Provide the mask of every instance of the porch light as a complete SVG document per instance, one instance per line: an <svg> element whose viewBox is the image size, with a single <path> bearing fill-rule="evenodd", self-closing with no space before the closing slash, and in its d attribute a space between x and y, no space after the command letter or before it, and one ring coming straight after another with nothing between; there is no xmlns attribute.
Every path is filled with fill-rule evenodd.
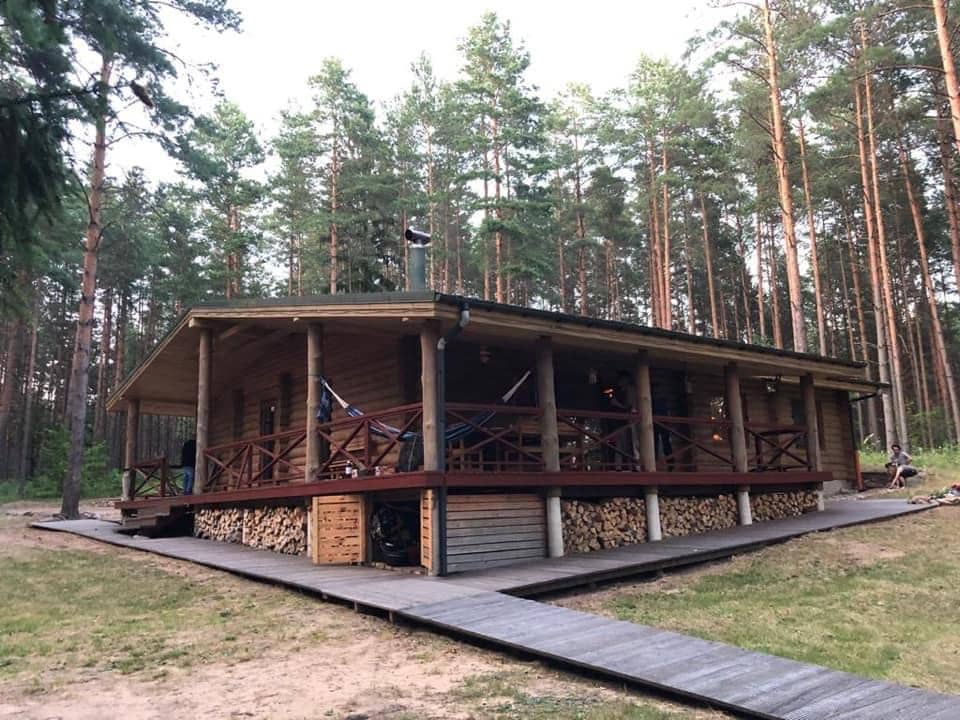
<svg viewBox="0 0 960 720"><path fill-rule="evenodd" d="M778 392L782 376L778 375L774 378L765 378L765 389L768 394L773 394Z"/></svg>

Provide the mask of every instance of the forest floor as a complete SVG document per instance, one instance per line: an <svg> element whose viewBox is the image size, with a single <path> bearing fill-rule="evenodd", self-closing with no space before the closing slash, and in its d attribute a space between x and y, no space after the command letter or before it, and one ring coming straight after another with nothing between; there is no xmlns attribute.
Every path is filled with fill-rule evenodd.
<svg viewBox="0 0 960 720"><path fill-rule="evenodd" d="M28 523L58 508L36 503L0 504L0 718L67 718L81 720L123 715L126 720L174 717L245 718L335 718L405 720L436 718L599 720L717 720L728 716L707 709L695 709L463 643L418 628L399 625L291 591L254 582L189 563L109 546L74 536L30 529ZM81 510L105 516L110 512L104 505L85 503Z"/></svg>
<svg viewBox="0 0 960 720"><path fill-rule="evenodd" d="M890 681L952 693L958 693L957 668L960 657L960 628L955 621L956 589L960 584L960 560L956 540L960 525L960 507L942 507L918 515L830 532L813 534L756 552L643 582L623 582L589 593L569 593L549 600L559 605L676 631L745 648ZM939 472L937 480L929 479L931 489L960 480L960 473Z"/></svg>

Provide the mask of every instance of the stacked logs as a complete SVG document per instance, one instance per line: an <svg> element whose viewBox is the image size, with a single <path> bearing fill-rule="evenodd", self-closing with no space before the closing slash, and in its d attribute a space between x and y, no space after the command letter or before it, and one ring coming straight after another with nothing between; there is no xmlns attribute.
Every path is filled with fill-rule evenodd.
<svg viewBox="0 0 960 720"><path fill-rule="evenodd" d="M228 509L199 509L194 516L194 536L224 542L239 543L252 547L288 554L304 554L306 550L307 530L307 513L304 507L274 507L270 508Z"/></svg>
<svg viewBox="0 0 960 720"><path fill-rule="evenodd" d="M238 543L242 542L243 522L243 509L200 509L195 512L194 519L194 536L224 542Z"/></svg>
<svg viewBox="0 0 960 720"><path fill-rule="evenodd" d="M708 497L660 497L660 506L661 525L663 536L680 536L705 532L735 526L738 522L737 506L733 494Z"/></svg>
<svg viewBox="0 0 960 720"><path fill-rule="evenodd" d="M798 516L817 509L817 492L806 490L796 491L778 492L759 494L752 494L750 499L752 517L755 522L760 522Z"/></svg>
<svg viewBox="0 0 960 720"><path fill-rule="evenodd" d="M243 544L253 547L288 554L304 554L306 550L306 531L307 515L304 507L276 507L274 508L256 508L244 510L243 519Z"/></svg>
<svg viewBox="0 0 960 720"><path fill-rule="evenodd" d="M562 527L565 553L584 552L646 542L646 532L645 501L641 498L631 498L612 498L592 501L568 499L561 500Z"/></svg>

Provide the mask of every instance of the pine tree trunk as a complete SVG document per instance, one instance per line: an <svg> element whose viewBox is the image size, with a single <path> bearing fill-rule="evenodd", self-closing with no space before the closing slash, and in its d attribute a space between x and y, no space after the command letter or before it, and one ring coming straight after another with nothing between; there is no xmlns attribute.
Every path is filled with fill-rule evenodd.
<svg viewBox="0 0 960 720"><path fill-rule="evenodd" d="M555 170L557 193L555 212L555 220L558 230L556 241L557 245L557 269L559 308L560 312L566 313L568 309L567 301L566 282L565 248L562 218L563 214L563 184L559 166Z"/></svg>
<svg viewBox="0 0 960 720"><path fill-rule="evenodd" d="M763 21L765 33L768 68L768 80L773 122L773 149L777 173L780 202L782 212L788 289L793 337L793 350L800 352L807 352L806 332L802 301L802 297L794 219L794 214L780 93L777 53L774 36L770 4L770 0L764 0L763 9Z"/></svg>
<svg viewBox="0 0 960 720"><path fill-rule="evenodd" d="M578 260L579 310L580 315L584 316L588 315L588 292L586 262L586 239L585 218L583 208L582 180L579 156L575 160L574 189L574 197L576 212L576 234L578 241Z"/></svg>
<svg viewBox="0 0 960 720"><path fill-rule="evenodd" d="M21 338L22 322L18 319L11 324L6 340L7 344L5 356L2 390L0 388L0 444L4 448L12 448L16 443L7 443L6 434L14 403L14 395L17 384L17 372L21 358L22 343Z"/></svg>
<svg viewBox="0 0 960 720"><path fill-rule="evenodd" d="M771 300L771 309L774 343L775 347L782 349L784 348L780 308L779 285L777 278L778 270L774 227L772 221L769 225L769 241L768 245L769 265L769 284Z"/></svg>
<svg viewBox="0 0 960 720"><path fill-rule="evenodd" d="M932 421L932 409L924 349L922 338L919 315L914 317L915 342L917 347L918 355L921 390L921 399L924 409L924 414L925 420L924 425L926 433L926 446L931 448L936 446L933 430Z"/></svg>
<svg viewBox="0 0 960 720"><path fill-rule="evenodd" d="M61 514L69 519L78 518L81 489L81 477L86 433L87 393L97 273L98 253L102 232L101 218L105 175L106 147L106 97L112 69L111 60L104 56L101 68L98 99L104 105L98 110L90 187L88 191L88 223L85 239L81 285L81 296L71 374L71 384L68 399L68 414L70 433L70 446L64 483Z"/></svg>
<svg viewBox="0 0 960 720"><path fill-rule="evenodd" d="M334 136L330 161L330 211L331 215L330 230L330 286L329 290L330 294L336 294L338 290L338 226L337 221L338 199L338 178L340 170L338 153L339 153L337 133L338 129L336 121L333 127Z"/></svg>
<svg viewBox="0 0 960 720"><path fill-rule="evenodd" d="M755 237L756 261L757 295L759 335L760 342L764 342L767 337L764 300L763 248L762 220L759 207L756 212L755 224L756 228Z"/></svg>
<svg viewBox="0 0 960 720"><path fill-rule="evenodd" d="M660 327L668 330L673 328L672 307L672 294L671 289L672 283L671 260L670 215L669 187L667 181L667 174L669 169L667 147L667 137L664 136L662 151L662 159L661 172L663 177L662 188L662 230L663 236L661 275L661 305L662 315Z"/></svg>
<svg viewBox="0 0 960 720"><path fill-rule="evenodd" d="M707 212L704 193L700 191L700 203L701 217L703 229L703 237L705 260L708 288L709 301L711 316L711 332L714 337L719 337L719 331L717 307L713 273L711 245L710 241Z"/></svg>
<svg viewBox="0 0 960 720"><path fill-rule="evenodd" d="M738 205L736 214L737 242L739 261L739 273L741 286L744 311L744 321L747 342L754 342L751 314L751 308L749 298L749 284L746 267L747 257L743 240L743 224Z"/></svg>
<svg viewBox="0 0 960 720"><path fill-rule="evenodd" d="M686 222L682 234L682 247L684 259L687 303L687 332L692 335L696 333L696 314L694 300L694 291L693 272L688 240Z"/></svg>
<svg viewBox="0 0 960 720"><path fill-rule="evenodd" d="M802 119L798 123L798 136L802 175L802 181L807 212L808 229L810 241L810 250L811 272L814 281L815 301L818 332L818 348L821 356L827 356L827 333L818 258L818 251L812 197L809 180L804 129Z"/></svg>
<svg viewBox="0 0 960 720"><path fill-rule="evenodd" d="M505 303L504 266L503 260L504 254L504 237L502 229L503 215L502 198L501 162L500 148L498 138L498 128L496 120L491 120L491 127L492 147L494 163L494 195L495 205L494 212L497 222L495 234L495 297L497 303Z"/></svg>
<svg viewBox="0 0 960 720"><path fill-rule="evenodd" d="M939 355L944 371L949 404L948 410L953 426L953 440L960 443L960 407L955 380L947 348L936 296L930 273L923 222L919 205L910 177L910 169L905 149L901 143L899 149L900 162L906 191L917 239L922 281L931 318L931 333L935 352Z"/></svg>
<svg viewBox="0 0 960 720"><path fill-rule="evenodd" d="M932 0L936 26L936 32L944 73L944 79L950 106L952 123L954 132L954 141L959 152L960 150L960 85L957 74L956 66L951 46L952 31L948 26L948 10L946 0Z"/></svg>
<svg viewBox="0 0 960 720"><path fill-rule="evenodd" d="M886 331L891 367L891 391L893 398L895 429L905 447L908 442L908 433L905 403L902 388L903 373L892 292L892 278L890 277L885 226L882 210L880 188L876 135L874 130L871 76L869 72L864 75L865 94L864 99L867 122L867 134L870 156L871 179L873 191L873 206L876 222L877 254L882 294L881 315L886 324ZM865 29L861 24L861 36L864 54L867 48Z"/></svg>
<svg viewBox="0 0 960 720"><path fill-rule="evenodd" d="M97 383L97 399L95 407L94 426L94 441L104 441L105 436L106 416L106 398L109 391L108 370L110 355L110 347L112 336L112 318L113 292L111 288L105 293L103 307L103 322L101 334Z"/></svg>
<svg viewBox="0 0 960 720"><path fill-rule="evenodd" d="M19 460L18 467L18 495L22 497L31 473L30 462L32 454L34 380L38 343L40 312L40 287L34 287L34 295L32 304L30 341L24 387L24 406Z"/></svg>
<svg viewBox="0 0 960 720"><path fill-rule="evenodd" d="M651 324L656 327L660 327L660 319L663 314L662 310L661 287L659 279L660 275L660 244L659 211L657 196L657 190L654 147L652 141L647 139L647 157L649 173L649 235L648 273L650 292L651 316Z"/></svg>
<svg viewBox="0 0 960 720"><path fill-rule="evenodd" d="M883 302L881 298L880 275L877 260L877 237L871 189L870 170L872 163L867 155L864 137L862 104L859 84L854 84L855 120L860 161L862 196L867 237L867 252L871 289L871 306L873 310L876 339L878 374L880 383L890 384L890 373L886 326L884 321ZM897 427L894 415L894 403L890 393L885 392L880 395L883 418L885 447L892 445L896 440Z"/></svg>
<svg viewBox="0 0 960 720"><path fill-rule="evenodd" d="M955 182L954 169L953 149L949 136L943 105L937 102L938 130L940 144L941 164L944 180L944 189L946 212L951 242L951 253L956 285L960 290L960 216L960 209L957 204L958 193Z"/></svg>

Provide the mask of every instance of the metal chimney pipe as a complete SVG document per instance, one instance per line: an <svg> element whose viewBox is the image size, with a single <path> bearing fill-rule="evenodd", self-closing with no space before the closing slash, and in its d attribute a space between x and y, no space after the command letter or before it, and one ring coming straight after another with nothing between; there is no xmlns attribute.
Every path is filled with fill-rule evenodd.
<svg viewBox="0 0 960 720"><path fill-rule="evenodd" d="M410 244L408 272L409 286L411 291L422 291L427 289L426 274L426 258L427 248L430 242L430 235L408 227L403 235Z"/></svg>

